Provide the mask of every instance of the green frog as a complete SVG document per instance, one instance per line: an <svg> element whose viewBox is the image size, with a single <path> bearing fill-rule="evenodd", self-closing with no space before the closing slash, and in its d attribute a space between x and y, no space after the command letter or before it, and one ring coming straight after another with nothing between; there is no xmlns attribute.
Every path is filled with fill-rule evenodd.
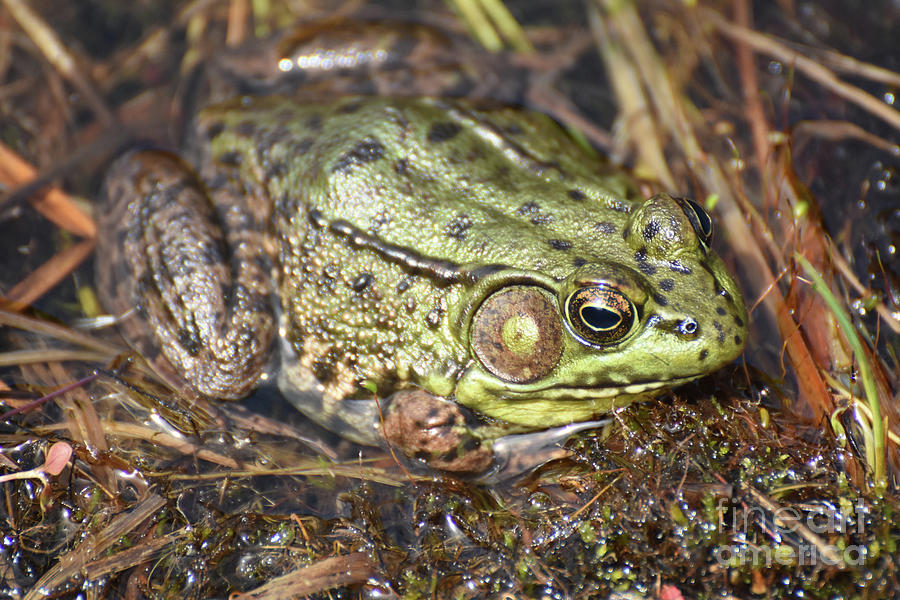
<svg viewBox="0 0 900 600"><path fill-rule="evenodd" d="M494 443L504 436L586 422L722 367L741 354L747 335L747 314L735 281L711 247L713 222L697 202L663 193L644 198L628 175L579 145L553 120L540 113L462 98L242 94L197 113L183 156L157 149L135 150L113 163L104 185L97 270L102 300L120 319L124 335L171 382L213 399L239 399L269 379L307 416L356 442L374 445L389 442L438 469L475 473L492 465Z"/></svg>

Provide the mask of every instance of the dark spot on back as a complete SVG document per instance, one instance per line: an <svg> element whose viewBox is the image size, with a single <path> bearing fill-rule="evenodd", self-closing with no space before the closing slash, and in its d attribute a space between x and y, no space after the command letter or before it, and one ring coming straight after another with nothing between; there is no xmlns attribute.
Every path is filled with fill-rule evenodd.
<svg viewBox="0 0 900 600"><path fill-rule="evenodd" d="M263 134L259 136L260 140L259 147L263 148L267 151L270 151L272 147L290 140L293 139L294 134L285 127L274 127L276 128L266 130Z"/></svg>
<svg viewBox="0 0 900 600"><path fill-rule="evenodd" d="M340 114L351 114L357 112L362 106L362 101L356 100L339 107L337 111Z"/></svg>
<svg viewBox="0 0 900 600"><path fill-rule="evenodd" d="M660 229L659 223L655 220L650 222L643 228L642 235L645 241L650 242L656 236Z"/></svg>
<svg viewBox="0 0 900 600"><path fill-rule="evenodd" d="M539 205L535 201L530 201L521 205L516 211L516 215L525 215L539 213L540 209Z"/></svg>
<svg viewBox="0 0 900 600"><path fill-rule="evenodd" d="M737 335L734 336L734 344L740 346L742 342L742 340L741 336Z"/></svg>
<svg viewBox="0 0 900 600"><path fill-rule="evenodd" d="M449 222L445 228L445 234L452 239L460 240L464 240L466 237L468 229L472 227L473 223L470 217L465 214L458 214Z"/></svg>
<svg viewBox="0 0 900 600"><path fill-rule="evenodd" d="M326 384L332 382L337 374L337 365L341 358L341 354L334 348L332 348L314 360L313 365L313 372L317 380Z"/></svg>
<svg viewBox="0 0 900 600"><path fill-rule="evenodd" d="M594 230L602 234L613 234L616 232L617 228L615 224L610 222L599 222L594 225Z"/></svg>
<svg viewBox="0 0 900 600"><path fill-rule="evenodd" d="M185 328L180 328L177 333L178 343L189 355L196 356L200 353L202 346L197 332L191 329Z"/></svg>
<svg viewBox="0 0 900 600"><path fill-rule="evenodd" d="M574 258L572 262L573 266L577 268L583 266L588 262L586 259L579 257L575 258Z"/></svg>
<svg viewBox="0 0 900 600"><path fill-rule="evenodd" d="M504 129L505 133L512 135L520 135L524 132L520 125L516 124L517 123L513 123L508 125Z"/></svg>
<svg viewBox="0 0 900 600"><path fill-rule="evenodd" d="M290 150L292 154L297 155L301 155L306 153L312 146L315 141L311 138L308 137L290 145Z"/></svg>
<svg viewBox="0 0 900 600"><path fill-rule="evenodd" d="M432 125L427 134L427 139L429 142L436 143L443 142L453 138L463 129L458 123L452 122L438 122L433 124Z"/></svg>
<svg viewBox="0 0 900 600"><path fill-rule="evenodd" d="M351 282L350 286L353 291L359 293L366 289L374 280L374 276L368 272L362 272Z"/></svg>
<svg viewBox="0 0 900 600"><path fill-rule="evenodd" d="M253 257L253 261L261 272L268 272L271 267L271 263L267 256L263 253L260 253Z"/></svg>
<svg viewBox="0 0 900 600"><path fill-rule="evenodd" d="M676 260L669 260L669 266L670 270L677 273L688 275L692 274L692 270L688 267L683 265L680 261Z"/></svg>
<svg viewBox="0 0 900 600"><path fill-rule="evenodd" d="M405 158L401 158L394 163L394 171L399 175L405 177L409 176L409 161Z"/></svg>
<svg viewBox="0 0 900 600"><path fill-rule="evenodd" d="M550 247L556 250L566 251L572 248L572 243L566 240L554 239L549 239L548 243Z"/></svg>
<svg viewBox="0 0 900 600"><path fill-rule="evenodd" d="M586 195L581 191L577 189L570 189L567 193L570 199L577 201L583 201L586 199Z"/></svg>
<svg viewBox="0 0 900 600"><path fill-rule="evenodd" d="M234 178L233 175L226 173L225 170L218 170L206 181L208 190L215 191L225 190L226 188L230 189L229 184L233 182Z"/></svg>
<svg viewBox="0 0 900 600"><path fill-rule="evenodd" d="M325 279L332 280L336 280L340 274L340 270L338 266L333 263L329 263L322 268L322 274Z"/></svg>
<svg viewBox="0 0 900 600"><path fill-rule="evenodd" d="M716 313L721 316L723 316L727 314L727 312L724 308L720 307L717 307L716 309Z"/></svg>
<svg viewBox="0 0 900 600"><path fill-rule="evenodd" d="M276 207L279 213L283 215L294 214L297 212L298 200L297 196L290 191L286 191L276 200Z"/></svg>
<svg viewBox="0 0 900 600"><path fill-rule="evenodd" d="M720 344L724 343L725 337L725 332L723 326L717 320L713 322L713 326L717 332L717 340Z"/></svg>
<svg viewBox="0 0 900 600"><path fill-rule="evenodd" d="M344 171L350 169L355 166L372 162L379 159L384 155L385 147L377 140L371 137L367 137L359 142L347 152L340 156L333 167L333 172Z"/></svg>
<svg viewBox="0 0 900 600"><path fill-rule="evenodd" d="M322 130L323 120L322 115L317 113L309 116L306 121L305 124L308 129L313 132L318 132Z"/></svg>
<svg viewBox="0 0 900 600"><path fill-rule="evenodd" d="M630 213L632 209L631 205L619 200L608 201L607 206L608 208L617 212Z"/></svg>
<svg viewBox="0 0 900 600"><path fill-rule="evenodd" d="M637 263L638 268L644 275L654 275L657 271L656 267L647 261L646 248L642 247L634 253L634 258Z"/></svg>
<svg viewBox="0 0 900 600"><path fill-rule="evenodd" d="M659 306L665 306L669 303L667 297L662 294L656 293L652 295L654 300Z"/></svg>
<svg viewBox="0 0 900 600"><path fill-rule="evenodd" d="M310 209L308 215L311 222L316 228L323 228L328 226L328 221L324 215L320 210L314 208Z"/></svg>
<svg viewBox="0 0 900 600"><path fill-rule="evenodd" d="M239 300L235 302L229 301L229 304L240 306L242 311L251 314L259 314L264 313L269 310L269 303L268 298L254 292L246 286L240 284L236 284L231 288L229 299L234 298Z"/></svg>
<svg viewBox="0 0 900 600"><path fill-rule="evenodd" d="M242 120L236 127L237 133L241 135L246 137L250 137L254 135L257 130L257 126L255 122L248 120Z"/></svg>
<svg viewBox="0 0 900 600"><path fill-rule="evenodd" d="M659 281L658 284L659 288L664 291L670 291L674 289L675 285L674 279L666 278Z"/></svg>
<svg viewBox="0 0 900 600"><path fill-rule="evenodd" d="M216 121L208 125L205 133L208 140L212 140L218 136L224 131L225 127L224 123L220 121Z"/></svg>
<svg viewBox="0 0 900 600"><path fill-rule="evenodd" d="M222 154L217 157L217 162L223 165L227 166L236 167L240 165L243 158L239 152L233 151L231 152L227 152Z"/></svg>
<svg viewBox="0 0 900 600"><path fill-rule="evenodd" d="M734 321L737 326L742 327L744 326L744 321L739 317L735 315L734 317Z"/></svg>
<svg viewBox="0 0 900 600"><path fill-rule="evenodd" d="M406 277L397 284L396 289L397 294L400 295L406 291L412 286L413 280L411 277Z"/></svg>
<svg viewBox="0 0 900 600"><path fill-rule="evenodd" d="M425 316L425 321L427 326L432 329L436 328L440 325L442 314L441 308L434 307Z"/></svg>
<svg viewBox="0 0 900 600"><path fill-rule="evenodd" d="M708 356L708 350L704 349L699 353L698 359L701 361L705 360Z"/></svg>
<svg viewBox="0 0 900 600"><path fill-rule="evenodd" d="M268 163L266 170L265 175L266 180L269 180L281 177L287 173L288 169L286 165L282 162L278 161L273 161Z"/></svg>
<svg viewBox="0 0 900 600"><path fill-rule="evenodd" d="M523 204L516 210L516 214L522 216L531 215L530 222L534 225L545 225L553 222L554 218L552 214L546 213L542 213L539 205L535 201L530 201Z"/></svg>

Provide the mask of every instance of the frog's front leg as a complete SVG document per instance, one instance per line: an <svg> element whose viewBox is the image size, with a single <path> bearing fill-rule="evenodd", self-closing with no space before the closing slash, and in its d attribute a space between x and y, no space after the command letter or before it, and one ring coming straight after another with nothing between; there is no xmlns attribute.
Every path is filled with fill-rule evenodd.
<svg viewBox="0 0 900 600"><path fill-rule="evenodd" d="M439 470L464 473L480 473L492 465L494 454L489 442L481 440L477 435L477 423L469 411L455 402L420 389L397 391L391 396L384 416L383 433L388 442L402 450L408 457L421 459L431 467Z"/></svg>
<svg viewBox="0 0 900 600"><path fill-rule="evenodd" d="M250 217L219 216L232 205L220 203L217 194L234 195L233 190L214 191L215 205L191 167L173 154L156 150L140 150L123 156L111 168L104 183L104 202L98 211L98 222L104 234L99 239L97 264L100 297L107 309L120 317L120 326L129 343L148 360L165 379L176 385L185 381L195 390L209 397L234 399L247 395L256 385L268 359L275 324L270 305L270 272L262 247L263 231Z"/></svg>

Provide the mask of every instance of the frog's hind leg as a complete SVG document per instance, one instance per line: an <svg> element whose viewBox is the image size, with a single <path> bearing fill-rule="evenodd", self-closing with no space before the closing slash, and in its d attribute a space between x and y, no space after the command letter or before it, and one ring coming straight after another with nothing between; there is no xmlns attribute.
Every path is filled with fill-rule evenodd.
<svg viewBox="0 0 900 600"><path fill-rule="evenodd" d="M224 230L204 187L190 167L173 154L157 150L139 150L122 157L111 167L105 182L98 220L103 235L99 237L97 265L99 294L107 309L120 317L120 325L127 340L171 383L185 382L205 396L232 399L247 395L256 385L268 361L275 323L270 304L270 274L266 259L260 259L263 232L248 219L247 227Z"/></svg>

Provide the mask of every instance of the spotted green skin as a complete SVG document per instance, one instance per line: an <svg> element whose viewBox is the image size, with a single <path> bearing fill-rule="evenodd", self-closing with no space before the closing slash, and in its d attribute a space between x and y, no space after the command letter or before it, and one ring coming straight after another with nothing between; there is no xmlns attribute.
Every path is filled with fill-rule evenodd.
<svg viewBox="0 0 900 600"><path fill-rule="evenodd" d="M532 428L585 420L621 404L710 372L734 359L743 350L747 318L737 287L718 257L703 248L696 238L661 257L647 256L648 241L629 229L631 215L642 202L630 181L576 146L554 123L542 115L510 109L479 112L463 103L426 99L400 100L350 98L329 106L304 105L277 98L259 98L203 111L197 127L222 131L210 141L211 160L241 156L238 177L263 188L273 204L272 218L279 251L281 300L289 339L300 360L334 400L369 395L360 382L371 382L381 395L414 384L490 416ZM489 294L509 284L528 282L554 292L564 287L578 267L628 273L643 301L640 329L625 341L605 347L591 347L566 334L562 356L554 372L536 382L518 385L496 379L473 358L468 328L474 311ZM461 271L476 273L483 265L503 265L487 276L451 280L436 268L414 269L371 248L357 248L327 226L340 220L400 251L449 263ZM678 326L688 318L698 323L698 335L679 335ZM694 234L683 221L678 230Z"/></svg>
<svg viewBox="0 0 900 600"><path fill-rule="evenodd" d="M347 436L367 443L377 439L377 419L371 410L350 415L352 403L416 387L466 406L477 414L527 431L583 421L721 368L741 353L747 334L747 315L736 284L719 258L700 241L684 212L668 196L645 200L626 176L576 144L553 122L541 114L510 108L477 109L463 101L348 97L325 104L273 96L240 98L200 112L189 152L225 230L250 230L268 278L253 284L275 298L281 354L278 384L310 415L332 426L339 421ZM538 288L556 304L563 329L561 354L551 370L533 382L515 383L496 377L476 358L471 345L474 315L487 297L512 285ZM590 345L574 335L561 308L566 296L583 281L601 282L624 292L637 306L639 319L633 331L618 343ZM246 303L234 320L249 336L274 336L275 321L252 313L272 310L259 302ZM240 396L266 374L255 366L240 376L240 390L226 382L207 394ZM231 266L239 269L255 252L244 244ZM251 350L265 356L272 344L261 342ZM202 391L207 390L184 372L177 374Z"/></svg>

